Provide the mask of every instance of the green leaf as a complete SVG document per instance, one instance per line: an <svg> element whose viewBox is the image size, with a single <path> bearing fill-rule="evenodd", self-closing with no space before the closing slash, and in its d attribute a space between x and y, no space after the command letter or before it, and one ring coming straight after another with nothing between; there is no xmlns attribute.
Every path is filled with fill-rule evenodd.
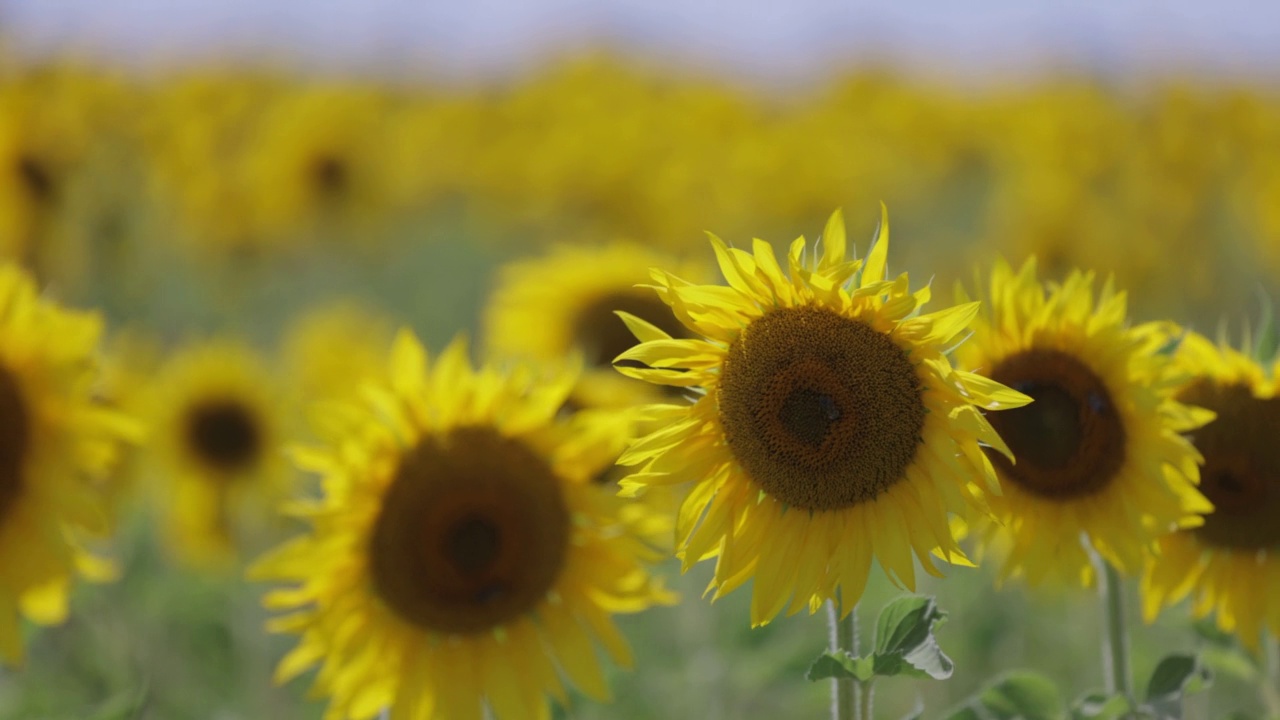
<svg viewBox="0 0 1280 720"><path fill-rule="evenodd" d="M885 607L878 619L873 669L876 675L885 676L905 675L920 678L946 679L953 673L954 663L942 652L933 633L936 626L945 619L946 614L938 608L933 597L909 596L895 600Z"/></svg>
<svg viewBox="0 0 1280 720"><path fill-rule="evenodd" d="M1237 648L1223 648L1211 647L1201 650L1200 655L1201 662L1217 676L1233 678L1252 685L1257 682L1260 674L1260 670L1255 659Z"/></svg>
<svg viewBox="0 0 1280 720"><path fill-rule="evenodd" d="M1183 699L1187 696L1204 689L1212 681L1212 674L1194 655L1175 654L1166 657L1158 664L1151 677L1146 694L1148 707L1162 720L1166 718L1173 719L1181 718Z"/></svg>
<svg viewBox="0 0 1280 720"><path fill-rule="evenodd" d="M1195 632L1200 638L1217 647L1230 648L1236 647L1236 640L1233 634L1225 632L1218 628L1214 619L1206 617L1197 620L1192 624Z"/></svg>
<svg viewBox="0 0 1280 720"><path fill-rule="evenodd" d="M962 707L947 716L948 720L1060 720L1066 716L1065 704L1055 684L1042 674L1029 671L1013 671L996 679Z"/></svg>
<svg viewBox="0 0 1280 720"><path fill-rule="evenodd" d="M1148 684L1147 699L1149 701L1173 695L1180 696L1191 694L1205 688L1212 679L1210 671L1200 663L1194 655L1174 654L1166 657L1157 665Z"/></svg>
<svg viewBox="0 0 1280 720"><path fill-rule="evenodd" d="M820 655L811 665L806 674L807 678L813 682L834 678L845 678L865 681L871 678L874 673L872 658L859 658L845 651L827 651Z"/></svg>
<svg viewBox="0 0 1280 720"><path fill-rule="evenodd" d="M1111 696L1100 693L1093 693L1085 696L1076 702L1071 711L1071 719L1076 720L1116 720L1131 711L1129 703L1123 696Z"/></svg>

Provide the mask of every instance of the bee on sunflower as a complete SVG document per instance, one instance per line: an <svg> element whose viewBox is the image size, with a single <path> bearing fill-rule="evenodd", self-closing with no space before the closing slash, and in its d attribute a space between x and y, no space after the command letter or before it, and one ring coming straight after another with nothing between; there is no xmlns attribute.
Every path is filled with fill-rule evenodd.
<svg viewBox="0 0 1280 720"><path fill-rule="evenodd" d="M149 401L155 460L154 495L163 518L162 528L178 558L197 567L216 567L233 561L241 544L267 526L274 504L288 495L292 476L280 446L287 422L273 376L251 349L231 341L215 341L187 347L171 358L161 370Z"/></svg>
<svg viewBox="0 0 1280 720"><path fill-rule="evenodd" d="M918 311L931 295L927 287L911 292L906 275L887 278L888 224L886 215L866 258L847 258L844 222L838 210L825 225L820 253L801 237L793 242L780 265L769 243L754 239L752 252L731 248L714 235L710 240L728 286L693 284L662 270L653 270L655 291L692 338L681 338L635 316L621 315L641 343L621 354L615 363L624 375L695 392L695 402L650 406L657 429L635 442L618 462L640 469L621 481L623 494L637 494L651 488L693 483L677 520L676 544L686 569L701 560L716 558L712 589L718 598L754 578L751 611L752 624L764 624L784 609L792 614L807 606L811 612L840 593L843 614L850 612L864 591L873 558L904 587L915 587L914 557L930 574L939 574L930 557L936 552L951 561L966 562L949 525L948 514L967 512L982 501L974 486L996 492L996 476L982 446L1008 451L981 411L1018 407L1028 398L991 380L953 368L947 355L979 310L973 302L923 315Z"/></svg>
<svg viewBox="0 0 1280 720"><path fill-rule="evenodd" d="M65 310L38 297L32 281L15 266L0 263L0 659L10 663L22 662L23 650L20 616L44 625L60 623L67 616L69 586L74 575L104 580L114 573L110 563L88 552L89 541L105 536L110 529L108 476L124 442L137 442L141 431L130 418L96 402L93 395L97 376L96 349L103 326L99 315Z"/></svg>
<svg viewBox="0 0 1280 720"><path fill-rule="evenodd" d="M659 554L647 543L640 519L619 514L625 502L590 483L614 455L588 439L602 436L560 410L577 377L570 371L546 377L525 366L503 373L493 366L471 367L464 342L456 341L431 363L415 336L404 330L394 342L388 370L367 384L359 399L331 404L323 417L323 444L293 451L299 467L321 474L323 498L294 503L291 513L311 523L311 532L279 547L252 567L251 578L292 583L265 596L266 607L292 612L270 622L273 630L301 634L300 644L280 663L275 677L282 682L319 663L315 692L330 697L329 717L366 720L386 708L394 718L481 720L487 710L502 720L551 717L547 696L566 704L566 680L596 700L610 695L594 645L598 641L615 661L629 666L631 652L609 616L673 600L646 568Z"/></svg>
<svg viewBox="0 0 1280 720"><path fill-rule="evenodd" d="M1129 326L1125 294L1107 282L1098 291L1094 274L1074 271L1060 284L1041 284L1033 258L1016 271L1006 262L996 262L973 335L956 353L960 366L1031 396L1035 403L989 417L1016 459L1016 464L996 453L987 452L999 475L1003 493L988 498L995 518L976 518L971 527L981 552L1002 556L1001 580L1024 575L1032 586L1047 581L1088 586L1096 580L1090 546L1122 575L1138 571L1155 538L1175 528L1191 526L1211 507L1197 489L1201 456L1182 434L1201 426L1212 414L1179 401L1174 395L1180 374L1162 349L1172 338L1167 322Z"/></svg>
<svg viewBox="0 0 1280 720"><path fill-rule="evenodd" d="M1263 630L1280 637L1280 528L1275 521L1280 514L1280 452L1276 445L1276 430L1280 428L1280 399L1275 378L1280 365L1270 358L1268 368L1249 355L1194 333L1185 334L1174 358L1191 376L1176 393L1179 400L1212 410L1217 417L1191 434L1191 440L1204 456L1200 488L1215 508L1199 526L1166 535L1158 541L1158 554L1148 560L1142 583L1144 616L1151 622L1164 607L1192 595L1194 614L1202 617L1215 612L1218 626L1225 632L1235 632L1247 647L1257 650Z"/></svg>

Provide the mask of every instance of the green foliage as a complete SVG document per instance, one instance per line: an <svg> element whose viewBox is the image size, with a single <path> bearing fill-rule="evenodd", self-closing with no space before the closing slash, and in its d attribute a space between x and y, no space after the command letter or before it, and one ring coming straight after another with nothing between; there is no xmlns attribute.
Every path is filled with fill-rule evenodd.
<svg viewBox="0 0 1280 720"><path fill-rule="evenodd" d="M1007 673L994 681L961 707L947 715L948 720L1060 720L1066 717L1066 712L1061 694L1053 681L1038 673L1024 670Z"/></svg>
<svg viewBox="0 0 1280 720"><path fill-rule="evenodd" d="M877 625L877 638L874 656L874 673L880 676L906 675L919 678L946 679L950 677L955 666L938 644L934 633L935 627L945 620L946 615L937 605L933 597L911 596L894 600L881 612Z"/></svg>
<svg viewBox="0 0 1280 720"><path fill-rule="evenodd" d="M1175 654L1166 657L1158 664L1149 681L1146 696L1146 708L1150 710L1156 718L1176 720L1181 718L1184 698L1205 689L1212 680L1212 674L1194 655Z"/></svg>
<svg viewBox="0 0 1280 720"><path fill-rule="evenodd" d="M821 654L812 664L805 676L811 681L845 678L867 683L876 677L905 676L919 678L945 679L951 676L955 665L941 649L933 633L936 627L947 615L940 610L933 597L909 596L891 601L882 611L878 619L875 646L873 653L863 658L844 651L828 651Z"/></svg>
<svg viewBox="0 0 1280 720"><path fill-rule="evenodd" d="M1109 695L1102 693L1091 693L1078 700L1071 708L1071 720L1118 720L1131 711L1130 703L1126 698L1116 695Z"/></svg>

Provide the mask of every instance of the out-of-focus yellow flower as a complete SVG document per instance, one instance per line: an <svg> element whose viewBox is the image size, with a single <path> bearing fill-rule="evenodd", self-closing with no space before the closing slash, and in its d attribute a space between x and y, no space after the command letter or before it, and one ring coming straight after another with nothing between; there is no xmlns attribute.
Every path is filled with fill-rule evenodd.
<svg viewBox="0 0 1280 720"><path fill-rule="evenodd" d="M214 341L186 348L167 361L152 389L149 416L155 459L153 474L155 504L165 537L179 559L200 567L224 567L267 531L277 503L292 491L292 475L280 447L288 419L279 382L248 347L229 341Z"/></svg>
<svg viewBox="0 0 1280 720"><path fill-rule="evenodd" d="M12 263L0 263L0 659L10 663L22 662L23 644L19 616L44 624L58 624L66 618L69 587L74 574L100 579L112 576L110 564L86 551L88 541L104 536L112 525L107 498L107 475L117 459L122 441L139 439L139 427L123 415L96 402L93 396L97 375L96 346L103 326L97 314L68 311L37 297L32 281Z"/></svg>
<svg viewBox="0 0 1280 720"><path fill-rule="evenodd" d="M1226 346L1217 346L1198 334L1188 333L1182 340L1175 359L1193 376L1177 394L1182 401L1202 406L1216 413L1216 418L1192 435L1196 447L1204 456L1201 489L1215 507L1201 526L1167 535L1159 540L1159 554L1150 560L1143 580L1144 614L1150 622L1162 608L1189 596L1194 597L1193 612L1200 617L1214 612L1220 629L1238 634L1245 645L1257 650L1263 632L1280 635L1280 524L1280 451L1275 440L1280 429L1280 399L1276 395L1276 365L1264 370L1255 360Z"/></svg>
<svg viewBox="0 0 1280 720"><path fill-rule="evenodd" d="M512 262L499 270L498 284L486 310L486 346L496 357L525 358L543 362L559 362L571 354L581 353L587 368L570 398L576 406L623 408L668 397L649 384L620 376L612 367L612 360L637 343L617 312L626 312L679 337L688 335L661 300L648 288L639 286L650 282L650 271L656 267L675 272L695 283L710 277L710 267L632 242L617 242L598 246L558 246L544 256Z"/></svg>
<svg viewBox="0 0 1280 720"><path fill-rule="evenodd" d="M1095 576L1085 541L1124 574L1139 571L1156 538L1178 527L1192 527L1211 506L1197 490L1199 454L1180 433L1200 427L1212 414L1176 401L1172 394L1179 377L1168 358L1158 352L1169 336L1164 325L1128 326L1125 296L1107 282L1095 296L1095 275L1073 271L1062 284L1041 284L1032 259L1015 272L1005 261L996 262L987 288L978 288L985 306L969 340L956 351L959 365L1032 397L1036 402L1012 411L991 415L991 422L1012 453L1013 462L994 450L987 453L999 474L1002 493L988 498L995 520L979 516L972 524L981 551L994 554L1002 564L1001 578L1024 576L1033 585L1047 581L1089 585Z"/></svg>

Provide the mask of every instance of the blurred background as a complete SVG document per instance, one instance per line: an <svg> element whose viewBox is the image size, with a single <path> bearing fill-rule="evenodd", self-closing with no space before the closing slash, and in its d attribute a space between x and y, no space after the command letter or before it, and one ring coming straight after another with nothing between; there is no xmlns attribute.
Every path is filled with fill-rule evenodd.
<svg viewBox="0 0 1280 720"><path fill-rule="evenodd" d="M1280 10L1244 2L924 3L581 1L430 3L343 0L51 2L0 0L0 256L24 263L59 302L103 311L113 329L105 395L144 416L181 397L152 392L146 379L195 343L231 340L259 359L286 437L304 436L300 407L334 376L313 370L318 358L356 334L375 346L397 325L411 325L433 349L463 331L486 353L486 304L506 263L539 257L554 247L636 242L681 263L708 263L707 229L736 244L817 235L830 211L843 206L852 236L864 250L885 201L894 226L894 263L943 297L993 259L1036 257L1051 278L1078 266L1114 274L1138 320L1170 318L1211 334L1225 324L1234 333L1280 290ZM297 528L263 526L234 540L231 561L214 569L176 557L152 528L164 505L132 502L114 550L124 571L120 583L78 588L68 625L33 632L28 667L0 675L0 716L20 718L313 718L324 710L300 682L273 688L270 669L292 641L263 635L258 587L239 580L244 562ZM711 607L697 599L707 580L704 567L683 578L667 567L687 602L624 621L638 654L638 671L614 676L616 706L573 705L567 718L819 718L829 690L802 677L826 639L823 618L792 618L749 631L746 590ZM952 615L939 636L958 668L946 683L886 681L877 694L879 717L939 716L1002 670L1029 666L1059 680L1068 699L1102 686L1096 597L994 590L987 571L957 569L926 587ZM1198 718L1262 712L1252 687L1259 668L1232 644L1176 612L1134 632L1139 687L1163 651L1203 647L1220 672L1214 690L1195 699ZM172 476L163 463L141 458L128 469L139 498ZM314 318L335 308L358 308L357 330ZM898 592L873 579L869 608Z"/></svg>

